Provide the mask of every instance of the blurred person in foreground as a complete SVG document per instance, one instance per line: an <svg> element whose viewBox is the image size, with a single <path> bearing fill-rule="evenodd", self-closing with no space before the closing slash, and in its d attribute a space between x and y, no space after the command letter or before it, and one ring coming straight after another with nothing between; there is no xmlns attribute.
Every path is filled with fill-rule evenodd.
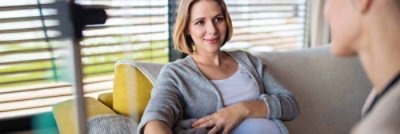
<svg viewBox="0 0 400 134"><path fill-rule="evenodd" d="M331 51L335 54L341 56L358 56L369 79L372 83L373 87L365 103L362 111L363 117L353 128L351 134L400 134L400 84L399 80L400 74L400 0L328 0L325 6L325 16L331 28Z"/></svg>

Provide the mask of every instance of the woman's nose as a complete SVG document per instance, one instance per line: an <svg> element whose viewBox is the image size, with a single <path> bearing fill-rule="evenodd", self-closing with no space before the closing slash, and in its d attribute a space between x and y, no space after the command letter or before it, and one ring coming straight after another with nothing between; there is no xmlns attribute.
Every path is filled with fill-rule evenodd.
<svg viewBox="0 0 400 134"><path fill-rule="evenodd" d="M216 28L216 24L213 23L213 22L209 22L211 23L208 23L208 25L206 25L207 34L212 34L213 35L217 33L218 33L218 29Z"/></svg>

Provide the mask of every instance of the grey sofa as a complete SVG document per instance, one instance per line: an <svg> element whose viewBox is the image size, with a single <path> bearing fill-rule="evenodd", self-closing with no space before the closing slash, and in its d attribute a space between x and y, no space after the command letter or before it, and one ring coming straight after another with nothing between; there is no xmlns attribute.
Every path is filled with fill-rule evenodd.
<svg viewBox="0 0 400 134"><path fill-rule="evenodd" d="M291 134L342 134L349 133L352 127L361 117L361 112L362 106L371 88L372 88L357 58L343 58L337 57L331 54L328 47L288 52L259 53L251 53L262 58L267 65L267 68L278 81L292 92L298 100L300 107L300 116L291 122L285 122Z"/></svg>

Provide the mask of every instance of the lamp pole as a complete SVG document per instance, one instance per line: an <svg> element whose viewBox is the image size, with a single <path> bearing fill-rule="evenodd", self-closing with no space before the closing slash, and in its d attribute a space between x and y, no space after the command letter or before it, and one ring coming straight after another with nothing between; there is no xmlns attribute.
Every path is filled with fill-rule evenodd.
<svg viewBox="0 0 400 134"><path fill-rule="evenodd" d="M84 38L82 33L84 26L92 24L104 24L107 18L106 12L104 11L104 7L96 6L84 6L78 5L72 0L61 0L56 3L58 11L58 18L60 22L61 39L60 41L67 49L62 53L63 59L60 63L65 65L66 70L64 76L67 77L67 81L71 83L73 92L73 98L75 115L71 118L75 118L76 120L75 124L77 129L75 133L80 134L86 134L88 131L86 121L87 117L86 112L86 103L84 97L84 89L82 65L81 56L82 58L80 41Z"/></svg>

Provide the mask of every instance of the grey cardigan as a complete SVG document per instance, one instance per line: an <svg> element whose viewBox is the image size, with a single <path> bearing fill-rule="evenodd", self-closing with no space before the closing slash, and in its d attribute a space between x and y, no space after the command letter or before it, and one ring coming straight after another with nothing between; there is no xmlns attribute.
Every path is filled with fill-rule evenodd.
<svg viewBox="0 0 400 134"><path fill-rule="evenodd" d="M152 90L151 98L141 119L141 121L138 127L138 133L142 133L145 124L152 120L158 120L162 121L171 128L174 128L174 133L189 132L204 132L204 130L194 130L190 126L193 119L200 118L213 113L222 108L224 103L219 92L201 72L191 56L186 56L188 57L167 64L162 68L155 84ZM267 118L275 121L283 134L288 133L286 128L280 120L292 120L298 115L299 111L298 105L296 100L290 92L277 83L267 71L265 66L260 59L245 52L241 51L235 51L233 52L227 52L240 66L244 67L252 79L256 80L260 90L260 99L264 101L269 109L269 115L266 115Z"/></svg>

